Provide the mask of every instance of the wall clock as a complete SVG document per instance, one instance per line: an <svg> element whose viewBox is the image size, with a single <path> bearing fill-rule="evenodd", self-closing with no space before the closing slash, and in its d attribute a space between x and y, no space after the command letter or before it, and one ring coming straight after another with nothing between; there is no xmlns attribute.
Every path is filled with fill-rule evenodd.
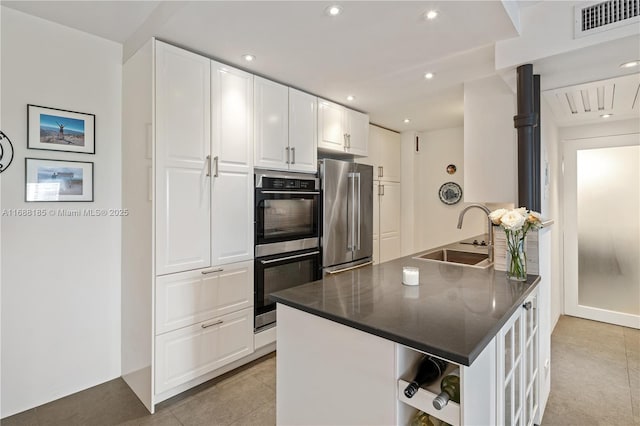
<svg viewBox="0 0 640 426"><path fill-rule="evenodd" d="M454 182L446 182L440 187L439 192L439 198L444 204L451 205L458 203L461 199L462 195L462 191L461 186Z"/></svg>

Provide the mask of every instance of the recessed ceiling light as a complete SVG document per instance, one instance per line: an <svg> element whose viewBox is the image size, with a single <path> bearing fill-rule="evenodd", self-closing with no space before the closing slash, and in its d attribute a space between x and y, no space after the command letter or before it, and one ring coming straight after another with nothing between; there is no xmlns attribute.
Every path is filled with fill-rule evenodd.
<svg viewBox="0 0 640 426"><path fill-rule="evenodd" d="M254 55L250 54L246 54L241 57L245 60L245 61L250 62L254 61L256 58Z"/></svg>
<svg viewBox="0 0 640 426"><path fill-rule="evenodd" d="M438 12L434 10L429 10L431 11L426 12L424 16L425 16L426 19L431 20L435 19L438 15Z"/></svg>
<svg viewBox="0 0 640 426"><path fill-rule="evenodd" d="M434 77L434 73L430 72L426 72L428 73L425 73L424 78L427 79L432 79Z"/></svg>
<svg viewBox="0 0 640 426"><path fill-rule="evenodd" d="M352 95L348 95L346 99L349 101L351 101L355 100L355 96Z"/></svg>
<svg viewBox="0 0 640 426"><path fill-rule="evenodd" d="M634 60L622 64L621 63L620 68L631 68L640 65L640 60Z"/></svg>
<svg viewBox="0 0 640 426"><path fill-rule="evenodd" d="M601 118L605 118L605 119L610 117L614 114L604 114L600 115Z"/></svg>
<svg viewBox="0 0 640 426"><path fill-rule="evenodd" d="M336 16L340 14L342 10L342 9L340 6L336 5L331 5L333 6L329 6L325 11L326 14L330 16Z"/></svg>
<svg viewBox="0 0 640 426"><path fill-rule="evenodd" d="M410 123L410 119L408 118L406 118L402 121L405 123Z"/></svg>

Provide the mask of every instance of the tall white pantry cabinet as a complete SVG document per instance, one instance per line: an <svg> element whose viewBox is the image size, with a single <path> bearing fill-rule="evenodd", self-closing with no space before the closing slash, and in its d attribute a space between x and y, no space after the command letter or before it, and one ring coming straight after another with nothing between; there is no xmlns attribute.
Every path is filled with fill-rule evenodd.
<svg viewBox="0 0 640 426"><path fill-rule="evenodd" d="M152 413L157 403L238 366L239 359L254 355L253 316L253 75L162 42L152 39L124 64L123 82L123 203L131 211L122 224L122 362L123 378Z"/></svg>

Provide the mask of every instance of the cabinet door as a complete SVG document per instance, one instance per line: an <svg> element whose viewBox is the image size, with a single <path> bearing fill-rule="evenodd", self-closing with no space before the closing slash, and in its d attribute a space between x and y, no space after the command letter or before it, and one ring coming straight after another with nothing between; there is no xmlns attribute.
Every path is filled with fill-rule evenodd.
<svg viewBox="0 0 640 426"><path fill-rule="evenodd" d="M288 118L289 111L288 106L288 87L263 78L255 76L254 82L255 158L254 166L263 168L287 170L291 161L291 155L289 151L288 136L289 127Z"/></svg>
<svg viewBox="0 0 640 426"><path fill-rule="evenodd" d="M346 109L347 123L348 121L347 130L347 152L351 154L362 156L367 156L368 152L369 120L368 115L352 110Z"/></svg>
<svg viewBox="0 0 640 426"><path fill-rule="evenodd" d="M366 157L359 157L355 159L355 162L363 164L367 164L373 166L373 178L376 180L380 180L380 164L382 160L380 157L381 155L381 149L382 139L379 130L383 129L373 125L369 125L368 152Z"/></svg>
<svg viewBox="0 0 640 426"><path fill-rule="evenodd" d="M253 258L253 89L253 75L212 61L212 145L213 149L212 182L212 210L211 215L212 265L228 264Z"/></svg>
<svg viewBox="0 0 640 426"><path fill-rule="evenodd" d="M506 323L498 334L497 339L497 371L498 375L497 390L497 424L502 424L506 426L522 425L522 420L524 416L523 403L523 369L526 364L524 358L522 337L523 333L523 309L519 308Z"/></svg>
<svg viewBox="0 0 640 426"><path fill-rule="evenodd" d="M156 274L160 275L208 267L211 260L210 233L210 178L208 174L210 155L210 61L200 56L156 41L156 84L155 88L156 106L155 118L156 160Z"/></svg>
<svg viewBox="0 0 640 426"><path fill-rule="evenodd" d="M194 324L246 308L253 306L253 260L242 263L207 269L163 276L156 279L156 335Z"/></svg>
<svg viewBox="0 0 640 426"><path fill-rule="evenodd" d="M188 327L182 328L156 337L155 393L159 394L181 384L222 367L253 352L253 309L249 308Z"/></svg>
<svg viewBox="0 0 640 426"><path fill-rule="evenodd" d="M524 407L524 420L523 425L530 426L539 422L538 416L539 406L539 388L540 384L539 353L539 316L537 291L527 299L524 304L525 310L523 314L524 337L523 341L524 345L524 352L526 363L523 367L523 373L524 377L523 381Z"/></svg>
<svg viewBox="0 0 640 426"><path fill-rule="evenodd" d="M401 197L400 184L393 182L380 182L380 210L379 214L380 228L380 252L379 259L380 263L400 257L401 251L400 234Z"/></svg>
<svg viewBox="0 0 640 426"><path fill-rule="evenodd" d="M330 151L345 152L345 139L346 135L345 110L343 106L318 98L318 148Z"/></svg>
<svg viewBox="0 0 640 426"><path fill-rule="evenodd" d="M317 97L308 94L295 89L289 88L289 143L291 158L289 169L293 171L310 172L316 172L318 167L317 164Z"/></svg>
<svg viewBox="0 0 640 426"><path fill-rule="evenodd" d="M392 131L375 126L369 126L373 129L370 133L369 146L369 152L374 148L374 138L375 136L378 152L378 157L380 161L377 165L378 169L374 170L380 180L387 181L400 182L401 170L401 138L400 134Z"/></svg>

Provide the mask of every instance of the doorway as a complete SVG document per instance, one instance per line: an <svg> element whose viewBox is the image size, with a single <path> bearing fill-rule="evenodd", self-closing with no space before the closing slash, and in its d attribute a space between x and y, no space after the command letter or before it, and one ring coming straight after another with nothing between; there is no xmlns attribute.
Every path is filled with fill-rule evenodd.
<svg viewBox="0 0 640 426"><path fill-rule="evenodd" d="M579 139L564 141L564 254L565 312L569 315L640 329L640 134L630 134L584 139Z"/></svg>

